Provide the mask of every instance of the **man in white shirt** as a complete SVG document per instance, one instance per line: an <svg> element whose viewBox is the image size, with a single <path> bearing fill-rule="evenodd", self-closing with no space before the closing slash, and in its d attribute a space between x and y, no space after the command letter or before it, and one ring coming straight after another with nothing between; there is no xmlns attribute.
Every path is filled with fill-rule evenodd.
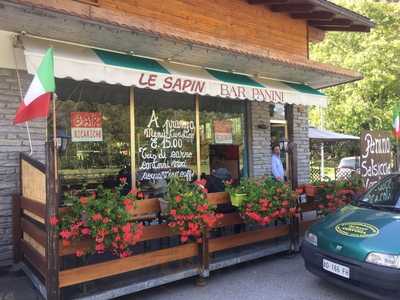
<svg viewBox="0 0 400 300"><path fill-rule="evenodd" d="M280 181L284 181L285 178L283 165L280 156L280 146L278 145L274 145L272 149L272 174L275 180Z"/></svg>

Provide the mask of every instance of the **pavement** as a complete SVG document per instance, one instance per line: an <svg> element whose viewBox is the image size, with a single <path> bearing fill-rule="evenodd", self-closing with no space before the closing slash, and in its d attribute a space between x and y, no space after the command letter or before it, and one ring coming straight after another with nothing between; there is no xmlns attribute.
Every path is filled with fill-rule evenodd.
<svg viewBox="0 0 400 300"><path fill-rule="evenodd" d="M25 275L22 270L19 270L7 268L8 269L2 268L4 269L0 269L0 300L38 300L42 299L36 291L33 286L29 279Z"/></svg>
<svg viewBox="0 0 400 300"><path fill-rule="evenodd" d="M273 300L277 299L282 300L370 300L365 297L348 291L326 282L316 277L305 270L303 261L300 255L296 255L291 257L284 255L278 255L242 264L229 268L220 270L212 273L207 285L203 287L198 287L194 286L194 279L188 279L176 283L163 286L122 298L124 300L188 300L211 300L216 299L243 300L264 299Z"/></svg>
<svg viewBox="0 0 400 300"><path fill-rule="evenodd" d="M281 255L276 255L213 272L206 286L200 287L196 286L193 278L184 280L124 297L120 300L178 300L182 299L199 300L227 299L232 300L272 299L287 300L369 300L364 297L337 287L314 276L305 270L302 259L300 255L291 256ZM0 269L0 300L31 300L41 299L34 290L28 278L23 275L22 271L5 271Z"/></svg>

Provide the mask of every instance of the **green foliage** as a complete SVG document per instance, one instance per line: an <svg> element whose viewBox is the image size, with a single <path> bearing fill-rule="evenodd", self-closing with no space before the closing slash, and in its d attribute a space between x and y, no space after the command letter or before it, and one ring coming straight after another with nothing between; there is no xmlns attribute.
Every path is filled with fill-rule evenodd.
<svg viewBox="0 0 400 300"><path fill-rule="evenodd" d="M137 193L132 191L126 196L121 193L123 184L115 189L105 189L100 185L95 192L89 193L85 188L77 192L66 193L64 202L69 208L60 213L60 221L53 220L53 225L58 223L58 230L64 247L68 247L73 242L84 240L93 240L94 249L76 249L76 256L82 256L88 253L97 253L101 254L110 249L113 254L122 257L130 256L131 252L129 246L135 244L140 238L142 234L142 224L137 224L133 222L131 212L134 208Z"/></svg>
<svg viewBox="0 0 400 300"><path fill-rule="evenodd" d="M363 80L352 83L330 88L324 91L329 97L329 104L325 114L325 127L332 130L358 135L362 129L378 129L391 130L392 112L394 104L400 102L400 5L364 0L351 1L337 0L336 3L368 17L376 24L370 33L332 32L327 33L325 41L311 46L311 59L358 71L364 76ZM317 127L320 123L318 109L312 109L310 113L311 123Z"/></svg>

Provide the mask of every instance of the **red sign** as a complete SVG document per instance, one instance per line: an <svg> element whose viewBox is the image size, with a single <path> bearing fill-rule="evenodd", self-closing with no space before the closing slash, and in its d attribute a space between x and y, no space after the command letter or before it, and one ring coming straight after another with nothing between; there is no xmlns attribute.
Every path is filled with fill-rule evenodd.
<svg viewBox="0 0 400 300"><path fill-rule="evenodd" d="M72 142L86 142L101 141L103 140L102 133L102 114L99 112L71 112L71 128Z"/></svg>
<svg viewBox="0 0 400 300"><path fill-rule="evenodd" d="M232 126L232 122L229 120L214 120L213 124L214 124L215 143L218 144L231 144L233 141Z"/></svg>

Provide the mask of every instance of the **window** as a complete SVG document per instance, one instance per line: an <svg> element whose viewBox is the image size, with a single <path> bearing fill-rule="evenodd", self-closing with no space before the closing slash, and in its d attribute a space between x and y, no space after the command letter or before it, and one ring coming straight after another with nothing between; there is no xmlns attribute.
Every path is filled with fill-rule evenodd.
<svg viewBox="0 0 400 300"><path fill-rule="evenodd" d="M98 84L87 82L79 82L68 79L58 79L56 83L58 99L56 103L57 121L57 138L61 142L59 171L63 191L73 188L79 188L85 185L89 188L93 188L101 184L107 187L112 187L118 184L118 177L125 169L130 168L130 126L129 103L129 88L115 85ZM52 133L52 122L49 122L48 132Z"/></svg>
<svg viewBox="0 0 400 300"><path fill-rule="evenodd" d="M393 207L400 208L400 175L394 175L390 176L379 183L375 186L365 195L363 200L370 203L375 205Z"/></svg>
<svg viewBox="0 0 400 300"><path fill-rule="evenodd" d="M136 126L135 130L136 150L136 178L141 189L148 192L152 196L159 196L165 192L166 184L166 180L171 176L176 176L183 177L188 180L192 180L197 171L196 158L196 139L195 135L196 131L195 114L195 97L191 95L139 89L135 89L135 120Z"/></svg>
<svg viewBox="0 0 400 300"><path fill-rule="evenodd" d="M248 176L247 159L246 130L245 115L246 107L244 101L235 101L209 97L200 97L200 103L201 157L201 172L204 174L209 174L217 168L227 168L233 178L237 179L241 176Z"/></svg>

